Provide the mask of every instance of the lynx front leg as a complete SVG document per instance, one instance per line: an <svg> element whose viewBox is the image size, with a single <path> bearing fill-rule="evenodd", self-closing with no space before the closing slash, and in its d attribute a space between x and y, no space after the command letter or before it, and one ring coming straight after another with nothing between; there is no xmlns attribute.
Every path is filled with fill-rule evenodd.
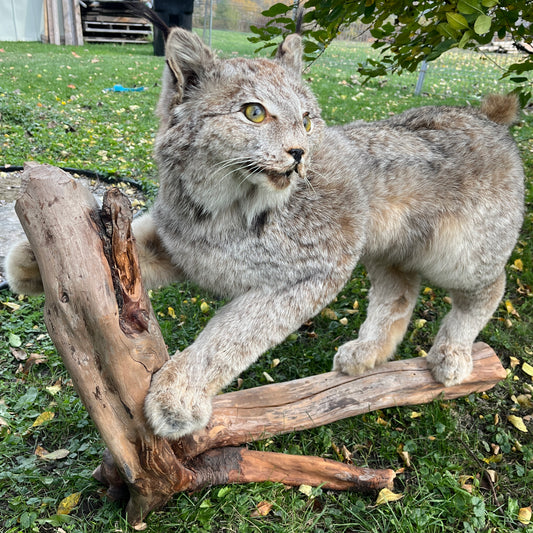
<svg viewBox="0 0 533 533"><path fill-rule="evenodd" d="M388 360L393 354L396 347L402 339L407 328L418 294L420 281L418 274L408 274L389 266L371 264L366 266L372 285L369 294L369 302L366 321L362 324L357 339L346 343L339 348L334 360L334 370L346 373L350 375L356 375Z"/></svg>
<svg viewBox="0 0 533 533"><path fill-rule="evenodd" d="M331 282L313 285L302 283L285 291L252 291L235 299L221 309L210 321L194 343L182 352L175 355L154 375L151 387L145 402L145 413L155 433L161 436L175 439L202 428L208 423L211 413L211 398L256 360L263 352L281 342L306 320L315 314L333 298L342 283L333 287Z"/></svg>
<svg viewBox="0 0 533 533"><path fill-rule="evenodd" d="M471 373L473 364L471 355L473 343L478 334L488 321L496 309L503 295L505 286L505 273L503 272L493 284L476 291L450 291L452 299L452 308L442 323L433 345L428 354L427 361L435 379L447 386L460 383Z"/></svg>

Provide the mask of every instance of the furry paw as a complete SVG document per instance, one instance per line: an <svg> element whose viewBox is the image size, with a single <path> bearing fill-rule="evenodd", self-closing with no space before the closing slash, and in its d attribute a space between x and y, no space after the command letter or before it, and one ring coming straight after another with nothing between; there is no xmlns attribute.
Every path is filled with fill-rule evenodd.
<svg viewBox="0 0 533 533"><path fill-rule="evenodd" d="M447 387L458 384L465 380L471 374L473 367L473 363L471 353L471 347L468 348L444 344L437 346L433 346L430 350L427 357L427 362L430 369L435 380L442 383Z"/></svg>
<svg viewBox="0 0 533 533"><path fill-rule="evenodd" d="M151 387L145 400L145 413L149 423L156 435L171 439L176 439L204 428L207 424L211 415L211 398L204 391L195 389L188 379L185 363L174 358L165 363L161 369L153 376Z"/></svg>
<svg viewBox="0 0 533 533"><path fill-rule="evenodd" d="M16 293L29 295L40 294L44 291L39 268L33 252L28 241L21 241L10 248L5 261L6 278L11 290Z"/></svg>
<svg viewBox="0 0 533 533"><path fill-rule="evenodd" d="M357 340L353 340L340 346L334 358L333 370L341 372L353 376L361 374L368 370L372 369L376 364L376 348L375 343Z"/></svg>

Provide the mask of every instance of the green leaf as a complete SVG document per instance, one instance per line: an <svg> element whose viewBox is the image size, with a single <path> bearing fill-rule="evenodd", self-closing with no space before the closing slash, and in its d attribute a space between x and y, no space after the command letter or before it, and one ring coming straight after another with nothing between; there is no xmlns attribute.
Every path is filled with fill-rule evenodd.
<svg viewBox="0 0 533 533"><path fill-rule="evenodd" d="M465 48L465 47L472 38L473 34L474 33L470 30L466 30L468 31L465 31L458 45L459 48Z"/></svg>
<svg viewBox="0 0 533 533"><path fill-rule="evenodd" d="M480 6L480 2L477 0L460 0L457 4L457 8L460 13L468 15L469 14L479 13L483 13Z"/></svg>
<svg viewBox="0 0 533 533"><path fill-rule="evenodd" d="M491 8L495 6L499 3L499 0L482 0L482 2L481 2L484 7Z"/></svg>
<svg viewBox="0 0 533 533"><path fill-rule="evenodd" d="M447 12L446 17L448 22L451 27L456 30L469 29L468 23L464 16L458 13L453 13Z"/></svg>
<svg viewBox="0 0 533 533"><path fill-rule="evenodd" d="M8 339L9 345L15 348L17 348L21 346L22 345L22 341L20 336L13 333L9 333Z"/></svg>
<svg viewBox="0 0 533 533"><path fill-rule="evenodd" d="M272 6L267 10L262 12L262 15L266 17L270 18L274 17L278 15L285 14L292 9L293 9L293 5L287 5L283 3L277 3Z"/></svg>
<svg viewBox="0 0 533 533"><path fill-rule="evenodd" d="M479 35L485 35L490 29L492 22L492 18L487 15L483 14L478 16L474 24L474 31Z"/></svg>

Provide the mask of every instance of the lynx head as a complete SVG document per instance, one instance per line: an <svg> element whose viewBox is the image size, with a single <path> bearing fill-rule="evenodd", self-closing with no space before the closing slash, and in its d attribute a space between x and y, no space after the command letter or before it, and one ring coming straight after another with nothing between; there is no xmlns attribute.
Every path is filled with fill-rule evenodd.
<svg viewBox="0 0 533 533"><path fill-rule="evenodd" d="M291 35L280 45L275 59L218 59L195 34L174 27L168 37L166 47L167 67L164 74L162 92L158 106L160 128L156 145L156 156L160 167L162 193L180 190L191 198L206 212L219 212L239 202L253 211L268 209L284 203L298 184L305 179L313 148L318 144L324 126L314 97L301 80L302 50L300 35Z"/></svg>

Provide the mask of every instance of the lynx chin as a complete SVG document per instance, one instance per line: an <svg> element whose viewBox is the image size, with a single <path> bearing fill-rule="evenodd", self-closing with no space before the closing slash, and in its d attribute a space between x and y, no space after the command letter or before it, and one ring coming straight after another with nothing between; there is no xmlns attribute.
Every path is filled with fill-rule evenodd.
<svg viewBox="0 0 533 533"><path fill-rule="evenodd" d="M302 47L299 35L287 36L274 59L219 59L194 34L173 27L166 41L166 64L157 111L161 122L154 150L160 172L160 190L153 209L133 224L146 287L187 279L228 300L189 347L175 354L154 376L144 407L150 424L158 435L175 439L206 426L211 415L211 399L268 349L278 344L329 303L345 285L358 261L364 265L371 281L367 316L357 338L340 346L334 357L333 370L356 375L390 359L405 333L423 279L450 292L452 307L443 320L426 359L435 379L446 385L458 384L472 372L471 345L497 307L505 289L504 267L517 240L523 216L524 177L519 154L507 128L518 114L517 100L509 96L488 96L478 108L422 107L376 123L357 122L337 127L325 127L315 97L301 79ZM6 261L7 278L12 290L29 294L42 290L38 266L27 242L14 246Z"/></svg>

